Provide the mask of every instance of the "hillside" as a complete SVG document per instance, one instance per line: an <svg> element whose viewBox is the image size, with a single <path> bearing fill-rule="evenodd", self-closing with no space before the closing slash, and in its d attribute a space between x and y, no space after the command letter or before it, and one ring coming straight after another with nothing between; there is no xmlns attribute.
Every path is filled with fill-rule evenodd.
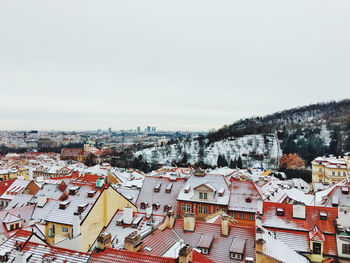
<svg viewBox="0 0 350 263"><path fill-rule="evenodd" d="M276 135L268 135L264 136L260 135L248 135L243 137L235 138L231 137L223 140L209 143L209 139L183 141L176 144L167 145L162 147L155 147L142 150L135 153L136 157L142 156L141 159L149 163L157 163L165 165L173 165L176 163L203 164L212 166L216 166L220 155L227 162L238 160L241 156L243 167L276 167L281 156L281 148L280 150L278 139Z"/></svg>
<svg viewBox="0 0 350 263"><path fill-rule="evenodd" d="M277 168L279 159L283 153L296 153L304 159L307 166L315 157L328 154L341 155L350 151L350 99L337 102L320 103L279 112L266 116L243 119L210 133L205 137L179 141L175 143L161 147L155 147L142 150L135 153L135 157L147 163L156 163L169 165L186 163L212 166L230 164L235 166L237 160L240 156L244 167L254 167Z"/></svg>

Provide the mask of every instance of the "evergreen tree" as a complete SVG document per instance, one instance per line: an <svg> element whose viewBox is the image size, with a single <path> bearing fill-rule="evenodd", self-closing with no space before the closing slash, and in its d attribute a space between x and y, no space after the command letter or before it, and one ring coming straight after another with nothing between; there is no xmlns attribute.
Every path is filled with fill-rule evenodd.
<svg viewBox="0 0 350 263"><path fill-rule="evenodd" d="M243 164L241 156L239 156L237 162L237 167L241 169L243 166Z"/></svg>
<svg viewBox="0 0 350 263"><path fill-rule="evenodd" d="M217 165L219 167L223 167L228 166L228 163L225 157L223 156L225 155L220 155L218 156Z"/></svg>
<svg viewBox="0 0 350 263"><path fill-rule="evenodd" d="M338 125L334 127L332 132L331 135L331 141L329 146L329 150L330 154L332 154L336 156L340 156L342 153L342 141L340 128Z"/></svg>

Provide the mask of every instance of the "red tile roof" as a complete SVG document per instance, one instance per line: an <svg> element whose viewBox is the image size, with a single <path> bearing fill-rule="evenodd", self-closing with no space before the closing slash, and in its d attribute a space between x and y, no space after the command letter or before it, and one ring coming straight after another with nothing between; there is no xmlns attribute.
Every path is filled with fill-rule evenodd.
<svg viewBox="0 0 350 263"><path fill-rule="evenodd" d="M2 181L0 183L0 195L2 195L16 179L10 179L12 180Z"/></svg>
<svg viewBox="0 0 350 263"><path fill-rule="evenodd" d="M293 204L264 202L263 211L263 225L267 227L304 231L310 232L315 225L319 228L322 233L335 234L335 226L334 221L338 214L338 209L331 207L305 206L305 211L306 219L297 219L293 218ZM284 209L284 216L277 216L276 209L280 208ZM320 220L320 212L327 212L327 220Z"/></svg>
<svg viewBox="0 0 350 263"><path fill-rule="evenodd" d="M132 252L124 250L120 250L108 248L104 249L106 250L96 253L96 250L92 255L89 262L92 263L110 263L114 262L123 263L121 262L130 263L151 263L155 262L166 263L175 263L176 259L152 255L145 253L136 252Z"/></svg>

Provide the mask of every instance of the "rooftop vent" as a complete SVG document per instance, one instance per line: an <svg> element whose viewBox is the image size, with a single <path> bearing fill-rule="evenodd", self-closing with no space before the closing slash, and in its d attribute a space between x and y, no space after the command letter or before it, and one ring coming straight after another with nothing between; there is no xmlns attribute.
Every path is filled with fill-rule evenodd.
<svg viewBox="0 0 350 263"><path fill-rule="evenodd" d="M342 193L344 194L348 194L349 192L349 188L347 187L342 187Z"/></svg>
<svg viewBox="0 0 350 263"><path fill-rule="evenodd" d="M156 204L155 202L152 206L153 210L158 210L160 206L160 204L158 201Z"/></svg>
<svg viewBox="0 0 350 263"><path fill-rule="evenodd" d="M171 210L172 209L172 205L165 205L164 208L164 212L167 212Z"/></svg>
<svg viewBox="0 0 350 263"><path fill-rule="evenodd" d="M148 202L141 202L140 207L141 205L141 209L146 209L148 206Z"/></svg>
<svg viewBox="0 0 350 263"><path fill-rule="evenodd" d="M87 197L90 198L94 197L96 193L96 191L92 191L88 192L88 193Z"/></svg>
<svg viewBox="0 0 350 263"><path fill-rule="evenodd" d="M169 183L166 188L166 193L171 193L172 188L173 184L171 183Z"/></svg>
<svg viewBox="0 0 350 263"><path fill-rule="evenodd" d="M69 190L69 195L70 195L74 196L78 191L80 187L78 186L72 186L74 187L70 187Z"/></svg>
<svg viewBox="0 0 350 263"><path fill-rule="evenodd" d="M248 203L251 203L252 202L252 198L250 197L248 197L244 200Z"/></svg>
<svg viewBox="0 0 350 263"><path fill-rule="evenodd" d="M184 191L185 193L189 193L191 186L190 185L186 185L184 189Z"/></svg>
<svg viewBox="0 0 350 263"><path fill-rule="evenodd" d="M86 207L87 209L88 204L86 203L84 204L79 204L78 207L78 212L82 212L85 211Z"/></svg>
<svg viewBox="0 0 350 263"><path fill-rule="evenodd" d="M61 210L67 209L65 208L69 205L70 201L62 201L64 202L60 202L59 205L59 209L63 209Z"/></svg>
<svg viewBox="0 0 350 263"><path fill-rule="evenodd" d="M155 187L154 188L154 192L159 192L161 187L161 183L157 183Z"/></svg>

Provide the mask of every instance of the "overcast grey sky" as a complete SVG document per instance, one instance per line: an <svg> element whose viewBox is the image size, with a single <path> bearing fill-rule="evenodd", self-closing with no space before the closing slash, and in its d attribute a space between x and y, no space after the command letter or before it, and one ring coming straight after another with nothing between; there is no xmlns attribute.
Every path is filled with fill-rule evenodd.
<svg viewBox="0 0 350 263"><path fill-rule="evenodd" d="M108 129L123 129L149 125L155 126L159 129L206 130L217 128L241 118L265 114L301 105L350 97L350 1L295 0L291 1L250 0L234 1L164 1L106 1L66 0L54 1L0 0L0 129Z"/></svg>

